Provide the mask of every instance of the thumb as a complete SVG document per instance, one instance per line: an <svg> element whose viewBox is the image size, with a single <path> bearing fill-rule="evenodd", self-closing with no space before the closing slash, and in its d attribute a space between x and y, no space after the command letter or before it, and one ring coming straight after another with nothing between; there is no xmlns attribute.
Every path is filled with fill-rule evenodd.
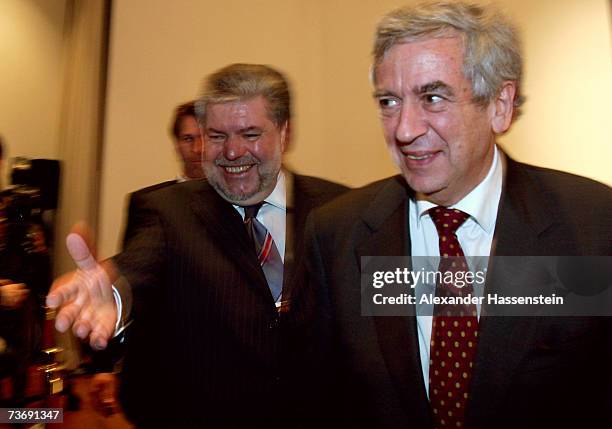
<svg viewBox="0 0 612 429"><path fill-rule="evenodd" d="M66 239L66 245L69 253L79 269L85 270L95 268L97 263L92 254L83 237L76 233L70 233Z"/></svg>

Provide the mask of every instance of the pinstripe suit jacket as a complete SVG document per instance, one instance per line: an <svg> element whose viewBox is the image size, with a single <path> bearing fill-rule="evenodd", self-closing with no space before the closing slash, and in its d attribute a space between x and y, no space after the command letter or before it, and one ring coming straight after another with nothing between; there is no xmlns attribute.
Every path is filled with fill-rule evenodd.
<svg viewBox="0 0 612 429"><path fill-rule="evenodd" d="M197 427L236 427L244 423L273 425L289 406L282 401L289 397L283 387L281 348L281 323L263 273L238 212L205 181L189 181L135 194L131 201L124 251L113 259L131 287L134 299L133 324L127 336L126 356L120 396L127 415L140 426L157 426L163 421L174 427L189 423ZM301 243L306 216L311 209L331 199L346 189L341 185L310 177L294 175L294 243Z"/></svg>

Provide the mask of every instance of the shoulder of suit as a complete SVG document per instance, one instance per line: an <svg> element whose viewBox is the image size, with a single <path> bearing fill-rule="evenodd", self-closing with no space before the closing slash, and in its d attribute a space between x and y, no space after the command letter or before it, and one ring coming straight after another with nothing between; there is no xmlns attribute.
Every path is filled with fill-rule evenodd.
<svg viewBox="0 0 612 429"><path fill-rule="evenodd" d="M321 192L339 194L346 192L350 188L342 184L317 177L295 174L293 175L294 185L304 191L309 191L313 193L323 193Z"/></svg>
<svg viewBox="0 0 612 429"><path fill-rule="evenodd" d="M178 182L175 180L164 182L141 189L132 193L130 199L133 203L135 201L165 199L171 197L193 192L199 189L205 188L207 186L207 182L203 180L194 180L182 182Z"/></svg>
<svg viewBox="0 0 612 429"><path fill-rule="evenodd" d="M588 205L605 205L610 206L612 203L612 188L604 184L588 178L573 174L557 170L546 168L515 162L513 162L513 167L524 173L538 188L539 192L542 192L542 197L569 204Z"/></svg>
<svg viewBox="0 0 612 429"><path fill-rule="evenodd" d="M132 195L141 195L167 187L175 184L178 182L175 180L169 180L171 181L167 181L156 184L142 188L133 192L132 191Z"/></svg>
<svg viewBox="0 0 612 429"><path fill-rule="evenodd" d="M398 204L405 199L408 192L407 185L401 176L397 175L371 183L359 188L348 190L338 197L316 209L316 217L331 221L335 218L342 219L346 222L358 218L360 214L373 209L384 208L383 206Z"/></svg>

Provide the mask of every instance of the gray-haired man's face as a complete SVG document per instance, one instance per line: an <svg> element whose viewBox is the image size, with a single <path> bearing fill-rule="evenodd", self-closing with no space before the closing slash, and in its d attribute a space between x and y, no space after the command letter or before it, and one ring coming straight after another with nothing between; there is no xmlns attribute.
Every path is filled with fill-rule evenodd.
<svg viewBox="0 0 612 429"><path fill-rule="evenodd" d="M493 105L484 108L474 104L470 81L463 74L463 43L461 37L440 37L397 44L390 49L376 69L376 82L375 95L379 105L385 138L392 156L407 182L415 191L430 201L444 206L456 203L484 179L493 159L495 135L491 126L495 109Z"/></svg>
<svg viewBox="0 0 612 429"><path fill-rule="evenodd" d="M261 96L249 100L207 105L205 124L203 129L204 141L204 171L209 182L223 198L232 203L240 205L251 205L264 200L274 189L282 161L282 155L285 150L287 137L287 124L279 127L269 119L266 100Z"/></svg>

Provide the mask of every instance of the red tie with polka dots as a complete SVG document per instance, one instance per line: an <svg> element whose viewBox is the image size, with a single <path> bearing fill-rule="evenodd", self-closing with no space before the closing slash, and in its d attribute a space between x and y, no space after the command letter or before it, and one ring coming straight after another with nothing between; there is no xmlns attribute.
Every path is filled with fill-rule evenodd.
<svg viewBox="0 0 612 429"><path fill-rule="evenodd" d="M465 409L469 398L469 389L478 336L478 319L475 305L436 304L434 307L431 343L430 348L429 395L436 428L464 428ZM467 271L466 259L456 235L457 229L468 219L469 215L458 210L438 206L428 211L436 227L439 237L440 261L439 270L443 280L436 285L436 297L460 297L473 294L472 284L465 284L462 288L457 280L454 284L450 278L458 279L458 273Z"/></svg>

